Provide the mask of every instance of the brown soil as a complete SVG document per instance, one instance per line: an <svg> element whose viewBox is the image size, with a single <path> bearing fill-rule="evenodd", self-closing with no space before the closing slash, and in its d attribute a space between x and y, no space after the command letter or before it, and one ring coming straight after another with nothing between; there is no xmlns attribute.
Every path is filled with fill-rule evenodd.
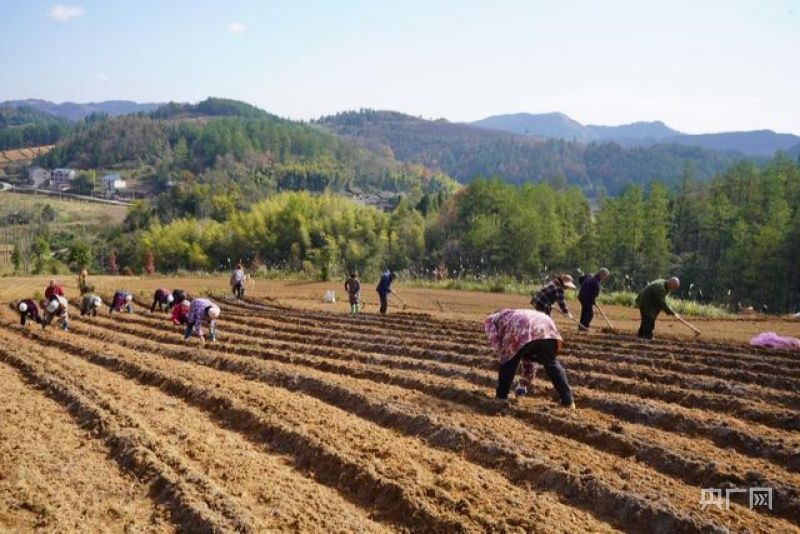
<svg viewBox="0 0 800 534"><path fill-rule="evenodd" d="M684 532L723 530L765 532L800 532L800 358L791 354L755 349L739 341L742 328L771 329L796 335L796 324L788 321L728 321L701 321L720 336L641 342L627 334L596 332L581 337L565 329L568 348L562 357L579 406L575 412L558 408L549 381L537 378L532 396L504 405L491 398L497 368L477 320L500 306L525 306L520 297L402 289L410 309L383 317L370 313L349 317L344 304L323 305L321 295L331 284L258 282L244 303L218 297L223 309L218 340L201 348L195 341L184 343L179 328L145 309L153 288L179 286L197 295L222 292L227 284L221 279L146 279L101 277L92 279L105 299L117 286L130 288L138 297L134 313L71 319L70 332L19 326L7 306L0 313L0 401L5 410L0 427L0 467L0 511L0 529L133 530L468 531L581 531ZM700 507L700 488L748 488L773 487L773 510L748 506L747 495L733 493L730 510ZM44 290L45 279L0 280L3 301ZM447 313L423 307L430 299L446 305ZM623 323L627 310L610 310Z"/></svg>

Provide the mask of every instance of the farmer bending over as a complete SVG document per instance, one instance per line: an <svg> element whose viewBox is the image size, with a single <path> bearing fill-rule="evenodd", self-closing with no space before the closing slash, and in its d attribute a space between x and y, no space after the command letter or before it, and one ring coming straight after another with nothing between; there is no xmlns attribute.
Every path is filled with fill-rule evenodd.
<svg viewBox="0 0 800 534"><path fill-rule="evenodd" d="M166 310L168 311L174 299L173 295L169 293L167 289L160 288L155 291L152 305L150 310L152 314L157 306L160 312Z"/></svg>
<svg viewBox="0 0 800 534"><path fill-rule="evenodd" d="M538 292L534 294L531 303L535 309L550 316L553 304L557 303L562 313L572 318L572 314L568 309L565 303L564 294L565 289L575 289L576 287L570 275L563 274L557 277L540 288Z"/></svg>
<svg viewBox="0 0 800 534"><path fill-rule="evenodd" d="M220 308L209 299L202 298L198 298L191 301L189 308L189 312L186 319L186 328L184 334L184 340L189 340L193 331L197 334L203 344L205 341L202 328L203 323L207 321L209 325L210 334L209 338L212 342L216 340L216 321L219 317L220 313Z"/></svg>
<svg viewBox="0 0 800 534"><path fill-rule="evenodd" d="M64 288L60 285L56 284L55 280L50 280L49 284L45 291L44 295L46 300L48 301L52 300L55 296L65 296Z"/></svg>
<svg viewBox="0 0 800 534"><path fill-rule="evenodd" d="M666 297L668 293L676 291L680 286L680 280L676 277L672 277L667 280L661 279L656 280L647 285L638 295L635 302L640 311L641 322L638 333L638 337L646 339L652 339L656 320L661 311L664 311L667 315L678 316L669 306L666 301Z"/></svg>
<svg viewBox="0 0 800 534"><path fill-rule="evenodd" d="M124 308L129 314L133 312L132 305L133 296L129 292L122 290L117 290L113 296L109 310L109 314L112 314L114 311L121 312Z"/></svg>
<svg viewBox="0 0 800 534"><path fill-rule="evenodd" d="M44 318L42 322L42 328L45 329L50 324L54 318L59 317L60 326L64 331L68 331L68 301L62 296L57 295L48 302L43 303L45 306Z"/></svg>
<svg viewBox="0 0 800 534"><path fill-rule="evenodd" d="M560 398L561 405L573 409L575 405L565 371L556 358L562 346L562 339L551 317L541 312L527 309L502 309L487 317L483 324L489 343L497 353L500 365L496 395L497 399L507 399L515 374L521 360L523 364L522 378L515 390L516 397L526 395L535 374L534 362L543 365Z"/></svg>
<svg viewBox="0 0 800 534"><path fill-rule="evenodd" d="M32 299L26 299L12 303L12 308L19 314L21 326L25 326L28 319L34 320L38 325L42 322L37 305Z"/></svg>
<svg viewBox="0 0 800 534"><path fill-rule="evenodd" d="M190 302L185 299L179 303L173 305L172 310L171 318L171 322L176 325L184 325L186 324L189 311L190 307Z"/></svg>
<svg viewBox="0 0 800 534"><path fill-rule="evenodd" d="M82 296L80 312L81 316L87 315L96 316L99 308L102 304L102 300L99 296L92 293L87 293Z"/></svg>

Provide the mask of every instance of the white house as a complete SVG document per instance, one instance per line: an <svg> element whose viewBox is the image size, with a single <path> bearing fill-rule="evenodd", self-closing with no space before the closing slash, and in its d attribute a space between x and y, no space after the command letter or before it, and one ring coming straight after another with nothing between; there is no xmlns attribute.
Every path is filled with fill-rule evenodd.
<svg viewBox="0 0 800 534"><path fill-rule="evenodd" d="M107 199L115 196L127 188L127 181L118 174L109 174L102 177L102 184L103 194Z"/></svg>
<svg viewBox="0 0 800 534"><path fill-rule="evenodd" d="M59 168L52 171L50 179L50 185L52 190L58 191L62 191L69 188L72 180L76 177L76 171L68 168Z"/></svg>
<svg viewBox="0 0 800 534"><path fill-rule="evenodd" d="M47 181L51 179L51 172L48 170L41 167L36 166L28 169L28 174L30 182L34 188L38 188L42 186L47 183Z"/></svg>

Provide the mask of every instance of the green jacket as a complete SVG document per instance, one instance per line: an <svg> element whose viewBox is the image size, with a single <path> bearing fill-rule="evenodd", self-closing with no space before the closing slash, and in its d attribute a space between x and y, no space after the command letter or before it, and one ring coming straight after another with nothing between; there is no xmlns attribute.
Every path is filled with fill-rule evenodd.
<svg viewBox="0 0 800 534"><path fill-rule="evenodd" d="M642 316L655 319L662 310L669 315L674 315L673 311L666 302L667 288L665 279L658 279L647 285L638 295L636 299L636 304L640 309Z"/></svg>

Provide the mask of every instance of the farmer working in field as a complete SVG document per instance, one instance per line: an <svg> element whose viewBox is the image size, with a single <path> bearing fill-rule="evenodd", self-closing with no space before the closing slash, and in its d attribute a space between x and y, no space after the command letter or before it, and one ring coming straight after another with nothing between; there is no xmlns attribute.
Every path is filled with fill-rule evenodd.
<svg viewBox="0 0 800 534"><path fill-rule="evenodd" d="M56 296L65 296L64 288L60 285L56 284L55 280L50 280L48 287L45 290L45 299L49 301L53 299Z"/></svg>
<svg viewBox="0 0 800 534"><path fill-rule="evenodd" d="M244 286L245 280L245 275L241 263L237 262L230 278L230 285L233 293L236 299L240 300L243 298L245 290Z"/></svg>
<svg viewBox="0 0 800 534"><path fill-rule="evenodd" d="M59 317L60 326L64 331L68 331L68 301L63 296L55 295L51 300L43 302L43 306L45 307L44 316L41 324L44 330L51 323L54 318Z"/></svg>
<svg viewBox="0 0 800 534"><path fill-rule="evenodd" d="M489 342L498 355L500 366L496 395L497 399L507 399L513 380L521 360L523 365L522 377L514 393L517 397L526 396L535 374L535 362L543 365L559 396L562 406L574 409L575 405L565 371L557 360L557 355L561 348L563 342L554 322L550 316L539 311L526 309L502 309L487 317L483 324Z"/></svg>
<svg viewBox="0 0 800 534"><path fill-rule="evenodd" d="M578 298L581 304L581 312L579 324L579 330L585 331L589 328L594 316L594 309L596 301L601 289L601 284L609 275L609 270L605 268L601 268L595 275L588 275L581 280Z"/></svg>
<svg viewBox="0 0 800 534"><path fill-rule="evenodd" d="M380 314L386 314L388 307L388 295L392 293L391 286L396 277L395 273L389 270L387 270L382 274L378 285L376 289L378 293L380 302Z"/></svg>
<svg viewBox="0 0 800 534"><path fill-rule="evenodd" d="M132 305L133 297L131 293L123 290L117 290L112 299L109 310L109 314L112 314L114 311L121 312L124 308L129 314L133 312Z"/></svg>
<svg viewBox="0 0 800 534"><path fill-rule="evenodd" d="M186 324L190 306L190 302L186 299L177 304L173 304L171 318L171 322L176 325L184 325Z"/></svg>
<svg viewBox="0 0 800 534"><path fill-rule="evenodd" d="M13 302L12 303L11 307L19 314L21 326L25 326L28 319L32 319L38 324L42 322L37 305L31 298Z"/></svg>
<svg viewBox="0 0 800 534"><path fill-rule="evenodd" d="M158 306L159 311L169 310L171 304L174 300L173 294L170 294L168 290L164 288L160 288L155 291L150 311L153 313Z"/></svg>
<svg viewBox="0 0 800 534"><path fill-rule="evenodd" d="M360 298L360 283L355 272L352 272L349 279L345 283L345 289L348 293L350 308L350 314L355 314L359 312Z"/></svg>
<svg viewBox="0 0 800 534"><path fill-rule="evenodd" d="M202 298L198 298L191 301L186 321L186 328L184 334L184 340L189 340L193 331L197 334L203 344L205 343L202 327L203 323L207 321L209 325L210 334L209 338L212 342L216 340L216 321L219 317L220 313L220 308L209 299Z"/></svg>
<svg viewBox="0 0 800 534"><path fill-rule="evenodd" d="M656 319L662 310L668 315L678 316L669 306L666 301L666 297L668 293L676 291L680 286L679 278L672 277L667 280L661 279L656 280L647 285L638 295L635 302L640 311L641 321L640 327L638 333L638 337L648 339L652 339Z"/></svg>
<svg viewBox="0 0 800 534"><path fill-rule="evenodd" d="M96 316L99 308L102 304L102 299L98 295L91 293L85 293L82 297L81 301L80 314L82 316L88 315L92 316Z"/></svg>
<svg viewBox="0 0 800 534"><path fill-rule="evenodd" d="M186 292L181 289L174 289L172 293L173 299L171 306L175 306L187 300L188 296Z"/></svg>
<svg viewBox="0 0 800 534"><path fill-rule="evenodd" d="M553 304L558 303L560 310L571 318L573 317L571 313L566 306L564 298L564 292L566 288L575 289L576 287L571 276L566 274L562 274L543 286L538 292L534 294L531 303L537 311L550 315Z"/></svg>

